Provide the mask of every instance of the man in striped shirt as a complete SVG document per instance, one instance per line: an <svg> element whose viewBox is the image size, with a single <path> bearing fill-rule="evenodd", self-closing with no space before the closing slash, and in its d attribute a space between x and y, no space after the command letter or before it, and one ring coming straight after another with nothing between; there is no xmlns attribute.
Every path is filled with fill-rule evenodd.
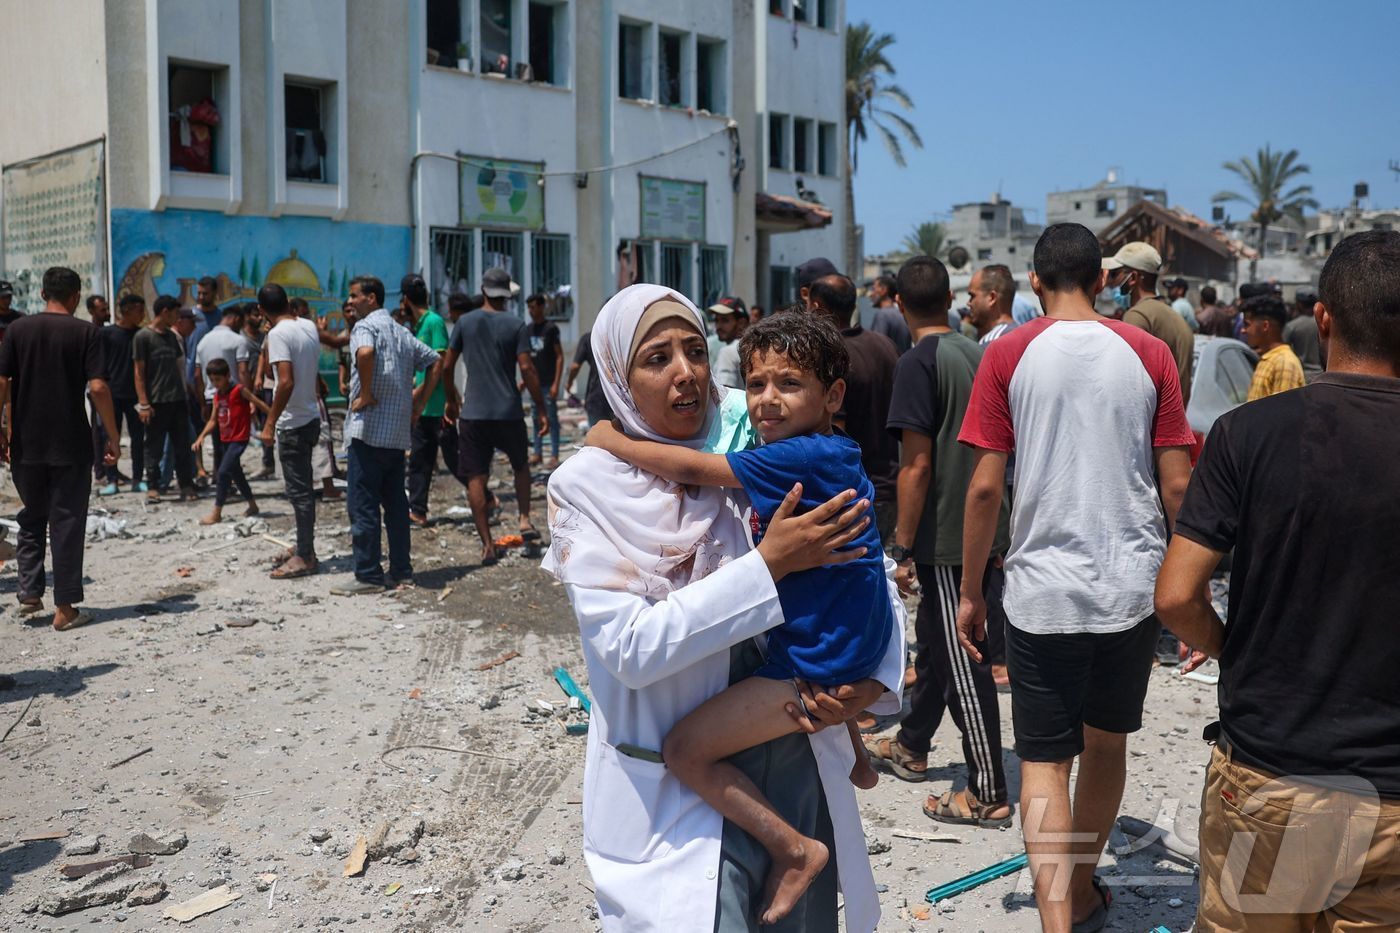
<svg viewBox="0 0 1400 933"><path fill-rule="evenodd" d="M1015 290L1015 282L1008 267L999 264L988 266L975 272L969 286L968 319L976 330L979 345L986 346L1017 326L1012 313Z"/></svg>
<svg viewBox="0 0 1400 933"><path fill-rule="evenodd" d="M359 321L351 332L350 348L353 360L346 425L348 508L351 519L355 584L331 590L341 596L384 591L386 584L400 587L412 584L409 508L405 488L405 450L411 446L412 423L418 418L441 375L439 354L398 324L383 307L384 285L378 278L365 275L351 280L349 300ZM387 581L381 562L381 509L389 546L389 575ZM414 390L414 376L419 370L428 373L418 392Z"/></svg>

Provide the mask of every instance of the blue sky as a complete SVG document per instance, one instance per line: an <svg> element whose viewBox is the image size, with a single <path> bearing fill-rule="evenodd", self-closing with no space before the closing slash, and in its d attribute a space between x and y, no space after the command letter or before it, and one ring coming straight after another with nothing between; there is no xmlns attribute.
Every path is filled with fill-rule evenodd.
<svg viewBox="0 0 1400 933"><path fill-rule="evenodd" d="M1209 218L1212 193L1239 186L1220 164L1270 143L1276 148L1298 148L1322 206L1343 206L1357 181L1369 181L1373 206L1400 206L1400 179L1387 165L1400 157L1400 1L1344 0L1305 3L1298 0L1177 0L1155 3L1091 0L847 0L847 18L898 36L889 56L915 106L911 117L924 140L923 150L906 149L908 168L898 169L874 135L862 148L855 183L857 219L864 224L866 253L894 250L913 225L948 211L953 203L985 199L997 190L1042 222L1046 192L1094 184L1113 166L1124 181L1166 188L1171 202Z"/></svg>

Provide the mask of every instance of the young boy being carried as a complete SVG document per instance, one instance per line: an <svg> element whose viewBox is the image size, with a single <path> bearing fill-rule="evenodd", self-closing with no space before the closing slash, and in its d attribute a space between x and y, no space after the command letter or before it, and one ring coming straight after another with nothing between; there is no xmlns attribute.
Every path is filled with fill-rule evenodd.
<svg viewBox="0 0 1400 933"><path fill-rule="evenodd" d="M271 409L259 396L231 378L227 361L217 358L207 364L205 373L216 394L208 422L195 440L192 449L198 450L206 437L217 430L224 449L222 461L217 465L216 496L211 513L200 521L203 526L221 522L223 508L231 485L236 485L247 505L245 516L257 515L259 511L241 464L241 458L250 440L251 411L254 406L266 416Z"/></svg>
<svg viewBox="0 0 1400 933"><path fill-rule="evenodd" d="M822 843L797 833L772 807L757 788L727 757L798 730L785 708L792 702L797 680L827 686L854 682L872 675L885 654L891 634L893 615L878 532L870 522L852 547L861 555L850 562L789 575L776 585L786 622L767 633L767 662L752 676L716 695L678 722L664 741L662 753L668 769L718 811L761 843L772 858L761 921L773 924L786 915L825 866L830 854ZM832 416L841 408L849 359L840 334L825 320L809 314L783 313L750 327L741 340L740 355L750 418L764 446L723 456L627 437L606 421L590 431L587 441L644 470L683 485L741 487L752 501L751 524L756 542L787 492L799 481L802 485L801 510L809 509L848 489L873 502L874 488L861 466L861 448L846 436L832 432ZM851 740L857 756L850 780L861 788L873 787L877 779L851 722Z"/></svg>

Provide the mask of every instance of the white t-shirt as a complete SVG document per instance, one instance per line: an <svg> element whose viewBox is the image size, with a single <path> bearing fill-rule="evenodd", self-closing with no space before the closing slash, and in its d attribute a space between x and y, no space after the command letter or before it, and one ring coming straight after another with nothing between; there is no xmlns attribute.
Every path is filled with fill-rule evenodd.
<svg viewBox="0 0 1400 933"><path fill-rule="evenodd" d="M319 419L317 384L320 354L319 335L315 324L307 320L288 317L281 320L267 335L266 344L275 384L277 363L291 362L294 382L291 396L276 425L278 430L294 429Z"/></svg>
<svg viewBox="0 0 1400 933"><path fill-rule="evenodd" d="M200 341L196 350L196 364L201 378L204 382L204 399L211 402L215 396L214 388L205 371L208 364L212 359L221 358L228 362L231 380L236 383L238 379L238 363L250 364L252 349L250 341L243 335L234 331L223 324L219 324L205 335Z"/></svg>
<svg viewBox="0 0 1400 933"><path fill-rule="evenodd" d="M1154 448L1192 445L1193 437L1184 412L1175 360L1166 344L1141 329L1112 320L1069 321L1039 317L986 346L958 440L970 446L1016 453L1016 476L1011 522L1011 545L1005 561L1004 606L1009 623L1031 634L1113 633L1129 629L1152 613L1155 579L1166 549L1165 522L1155 478Z"/></svg>
<svg viewBox="0 0 1400 933"><path fill-rule="evenodd" d="M742 390L746 388L742 375L739 351L740 341L737 339L722 346L713 364L712 374L714 381L729 388Z"/></svg>

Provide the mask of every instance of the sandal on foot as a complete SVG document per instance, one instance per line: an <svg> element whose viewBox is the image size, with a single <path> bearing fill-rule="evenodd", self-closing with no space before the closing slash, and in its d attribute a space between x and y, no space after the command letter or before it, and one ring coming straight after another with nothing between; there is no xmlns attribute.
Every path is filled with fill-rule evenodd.
<svg viewBox="0 0 1400 933"><path fill-rule="evenodd" d="M926 816L936 821L954 825L967 825L988 829L1001 829L1012 825L1015 810L1006 803L981 803L969 792L959 793L951 790L946 792L935 802L930 798L922 808ZM1003 807L1008 807L1008 814L1002 817L989 817L989 813Z"/></svg>
<svg viewBox="0 0 1400 933"><path fill-rule="evenodd" d="M53 626L56 631L69 631L81 627L94 621L94 616L88 612L80 611L77 615L72 618L61 623L55 619Z"/></svg>
<svg viewBox="0 0 1400 933"><path fill-rule="evenodd" d="M1113 900L1112 892L1099 876L1095 875L1092 879L1093 886L1102 902L1084 919L1072 924L1071 933L1096 933L1106 926L1108 912Z"/></svg>
<svg viewBox="0 0 1400 933"><path fill-rule="evenodd" d="M909 782L922 782L926 780L927 756L916 756L896 740L888 737L872 741L867 740L864 745L872 766L884 766L899 779Z"/></svg>
<svg viewBox="0 0 1400 933"><path fill-rule="evenodd" d="M302 578L315 574L318 570L318 561L304 562L301 566L290 568L286 567L290 560L277 566L270 574L272 579L283 580Z"/></svg>

